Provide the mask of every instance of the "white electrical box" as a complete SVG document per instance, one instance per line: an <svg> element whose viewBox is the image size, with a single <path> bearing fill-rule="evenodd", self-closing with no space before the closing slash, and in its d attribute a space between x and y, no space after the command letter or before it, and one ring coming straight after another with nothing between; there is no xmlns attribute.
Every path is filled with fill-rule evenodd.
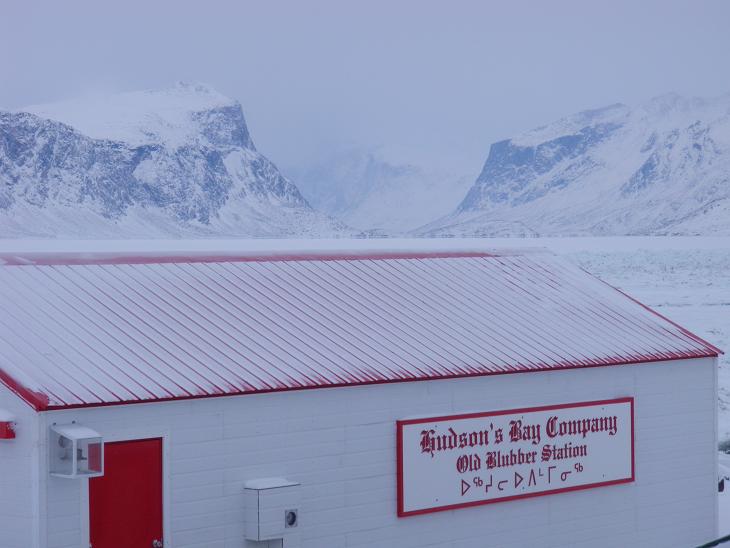
<svg viewBox="0 0 730 548"><path fill-rule="evenodd" d="M248 481L245 485L244 493L245 515L245 539L255 541L265 541L283 539L283 547L288 548L294 548L299 545L299 527L301 496L301 484L282 478L262 478Z"/></svg>

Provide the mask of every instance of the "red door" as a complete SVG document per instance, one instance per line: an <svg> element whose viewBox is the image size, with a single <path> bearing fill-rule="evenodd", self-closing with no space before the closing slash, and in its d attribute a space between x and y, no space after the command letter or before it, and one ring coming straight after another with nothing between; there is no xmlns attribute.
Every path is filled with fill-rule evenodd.
<svg viewBox="0 0 730 548"><path fill-rule="evenodd" d="M91 548L148 548L162 546L163 516L162 481L162 439L140 440L106 443L104 447L104 476L89 479L90 529Z"/></svg>

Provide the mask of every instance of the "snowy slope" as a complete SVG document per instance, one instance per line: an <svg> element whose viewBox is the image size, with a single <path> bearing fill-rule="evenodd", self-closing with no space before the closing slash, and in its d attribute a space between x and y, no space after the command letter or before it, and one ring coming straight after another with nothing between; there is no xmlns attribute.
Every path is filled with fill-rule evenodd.
<svg viewBox="0 0 730 548"><path fill-rule="evenodd" d="M453 213L417 229L416 234L433 236L522 235L730 234L730 94L712 100L690 99L671 94L655 98L635 108L619 105L583 112L511 139L493 144L481 174Z"/></svg>
<svg viewBox="0 0 730 548"><path fill-rule="evenodd" d="M280 237L294 234L316 236L351 233L343 224L313 210L297 189L267 158L257 152L250 137L240 104L201 84L179 84L168 90L125 93L51 105L29 107L21 112L0 112L0 237L137 237L224 236Z"/></svg>
<svg viewBox="0 0 730 548"><path fill-rule="evenodd" d="M334 149L317 164L306 169L287 169L294 175L303 194L314 207L340 219L350 226L368 230L379 230L392 234L412 229L447 213L457 206L469 186L473 176L458 175L444 169L427 168L419 163L407 161L408 153L353 147Z"/></svg>
<svg viewBox="0 0 730 548"><path fill-rule="evenodd" d="M229 138L225 139L249 148L253 147L239 104L204 84L180 82L168 89L126 92L107 96L98 95L46 105L29 106L22 110L41 117L68 124L91 138L120 141L136 146L152 144L159 144L174 148L195 142L218 145L222 140L212 135L205 135L207 131L228 132ZM218 119L216 124L212 118Z"/></svg>

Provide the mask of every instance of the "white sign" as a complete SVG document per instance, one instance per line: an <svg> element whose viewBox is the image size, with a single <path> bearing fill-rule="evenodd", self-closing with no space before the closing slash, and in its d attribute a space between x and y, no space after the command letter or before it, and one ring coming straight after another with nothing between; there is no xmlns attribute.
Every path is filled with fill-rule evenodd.
<svg viewBox="0 0 730 548"><path fill-rule="evenodd" d="M405 516L540 495L634 481L633 430L633 397L614 400L557 405L533 408L397 421L398 464L398 516Z"/></svg>

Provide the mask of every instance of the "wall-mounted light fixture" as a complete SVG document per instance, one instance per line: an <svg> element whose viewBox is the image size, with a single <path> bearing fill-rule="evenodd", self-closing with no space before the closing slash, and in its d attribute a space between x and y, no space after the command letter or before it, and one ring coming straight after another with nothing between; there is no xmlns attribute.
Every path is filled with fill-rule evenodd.
<svg viewBox="0 0 730 548"><path fill-rule="evenodd" d="M49 450L51 475L65 478L92 477L103 475L103 440L100 434L90 428L72 422L71 424L54 424L50 427Z"/></svg>

